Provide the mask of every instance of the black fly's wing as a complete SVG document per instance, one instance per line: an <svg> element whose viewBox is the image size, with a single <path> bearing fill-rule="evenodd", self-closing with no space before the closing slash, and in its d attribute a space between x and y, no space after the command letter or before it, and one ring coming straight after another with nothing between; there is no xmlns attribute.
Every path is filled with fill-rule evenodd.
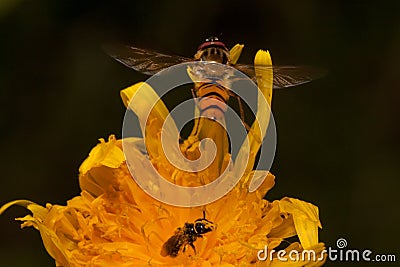
<svg viewBox="0 0 400 267"><path fill-rule="evenodd" d="M175 257L177 256L183 244L182 235L178 233L170 237L163 245L161 251L161 256L166 257L166 256Z"/></svg>
<svg viewBox="0 0 400 267"><path fill-rule="evenodd" d="M303 84L314 80L320 78L326 74L326 71L322 69L310 66L274 66L256 66L241 64L235 64L234 67L248 76L255 82L256 82L255 72L254 67L262 69L273 68L273 87L274 89L291 87Z"/></svg>
<svg viewBox="0 0 400 267"><path fill-rule="evenodd" d="M124 65L137 71L149 75L153 75L164 69L174 65L194 60L189 58L180 56L175 56L163 54L152 50L144 49L126 45L113 44L111 45L105 45L104 50L112 57Z"/></svg>

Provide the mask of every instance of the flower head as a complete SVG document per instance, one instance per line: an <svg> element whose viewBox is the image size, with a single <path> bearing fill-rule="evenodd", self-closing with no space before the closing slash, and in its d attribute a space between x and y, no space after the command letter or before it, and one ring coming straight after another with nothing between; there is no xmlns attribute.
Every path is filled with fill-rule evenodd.
<svg viewBox="0 0 400 267"><path fill-rule="evenodd" d="M305 248L319 253L324 249L323 244L318 242L318 227L321 227L317 207L313 205L296 199L288 198L271 202L263 198L274 185L274 177L271 173L252 171L251 167L263 136L263 131L269 119L256 121L251 130L249 146L251 150L251 158L240 181L225 195L217 200L206 205L195 207L180 207L169 205L155 199L144 191L134 179L124 155L125 144L134 151L139 163L151 160L156 169L166 179L176 184L187 186L199 186L213 181L212 170L192 173L175 168L164 155L160 142L161 126L167 114L162 102L158 102L144 125L149 139L146 143L148 154L143 152L144 146L142 139L131 138L126 144L112 136L106 141L100 138L100 143L94 147L79 169L80 195L68 201L65 206L48 204L44 207L29 201L20 200L8 203L0 209L0 213L13 204L23 205L33 213L17 220L23 221L22 227L32 226L39 230L47 251L56 260L56 266L248 266L317 266L323 264L323 259L315 261L303 259L296 261L286 257L286 261L279 260L274 253L260 261L260 251L267 248L271 250L281 245L286 238L298 235L299 241L284 249L301 252ZM189 140L180 147L186 156L196 158L198 140ZM143 84L139 84L121 92L124 102L129 107L130 100ZM260 86L264 86L269 90L273 89L270 74L260 74ZM259 187L253 191L248 190L253 177L258 176L265 178ZM223 155L223 164L214 168L229 168L229 156ZM208 227L206 231L196 227L196 221L200 227ZM134 173L140 176L143 169ZM190 149L186 146L188 142L192 144ZM135 110L140 119L140 110ZM184 230L194 226L190 232Z"/></svg>

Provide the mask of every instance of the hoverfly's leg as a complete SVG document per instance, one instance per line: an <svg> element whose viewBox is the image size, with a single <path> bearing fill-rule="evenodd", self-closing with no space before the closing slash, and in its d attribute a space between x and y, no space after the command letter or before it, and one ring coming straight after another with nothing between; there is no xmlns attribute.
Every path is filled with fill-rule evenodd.
<svg viewBox="0 0 400 267"><path fill-rule="evenodd" d="M236 98L239 106L239 110L241 119L247 131L251 130L250 129L249 125L245 122L245 117L244 110L243 106L242 101L239 95L235 95Z"/></svg>
<svg viewBox="0 0 400 267"><path fill-rule="evenodd" d="M245 116L242 101L241 103L241 99L239 95L235 95L238 103L239 107L240 116L242 121L245 121Z"/></svg>
<svg viewBox="0 0 400 267"><path fill-rule="evenodd" d="M192 248L194 252L195 256L197 254L194 244L191 242L189 244Z"/></svg>
<svg viewBox="0 0 400 267"><path fill-rule="evenodd" d="M194 88L192 88L191 91L193 99L196 99L197 98Z"/></svg>
<svg viewBox="0 0 400 267"><path fill-rule="evenodd" d="M194 125L191 133L190 136L197 136L199 134L200 118L195 118ZM196 105L195 116L199 115L198 112L197 105L198 107L198 102L197 95L195 89L196 88L192 88L191 90L192 96L195 101Z"/></svg>
<svg viewBox="0 0 400 267"><path fill-rule="evenodd" d="M185 152L191 149L193 145L197 143L198 139L197 137L199 129L199 122L200 118L195 118L194 121L194 125L189 137L184 140L182 139L180 139L180 146L181 150L185 155ZM194 100L197 97L194 88L192 88L191 91ZM196 102L197 104L197 99Z"/></svg>

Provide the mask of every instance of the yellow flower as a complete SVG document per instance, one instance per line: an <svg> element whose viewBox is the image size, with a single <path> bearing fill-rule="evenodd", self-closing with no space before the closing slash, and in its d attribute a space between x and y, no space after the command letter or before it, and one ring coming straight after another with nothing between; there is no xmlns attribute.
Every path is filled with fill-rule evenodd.
<svg viewBox="0 0 400 267"><path fill-rule="evenodd" d="M46 208L29 201L19 200L8 203L0 209L0 213L15 204L24 206L33 213L17 220L23 221L22 227L32 226L39 230L47 251L55 260L57 266L70 267L85 266L251 266L319 266L324 263L324 259L318 261L303 259L295 260L285 257L286 260L278 259L276 253L262 261L258 257L261 251L267 247L269 251L279 246L288 237L298 236L301 243L295 242L284 250L288 252L293 250L300 253L305 249L314 251L318 255L324 249L324 245L318 242L318 227L321 227L317 207L309 203L290 198L270 202L263 198L274 185L274 176L268 172L260 173L267 177L260 186L252 192L248 191L253 175L261 175L251 169L269 121L257 113L257 119L251 128L249 135L250 160L246 164L244 175L234 188L220 199L204 206L186 208L168 205L156 200L143 191L133 178L124 157L123 140L117 140L112 134L107 142L102 138L80 167L79 183L82 191L80 195L68 201L66 206L47 204ZM212 171L202 171L195 174L179 170L169 163L162 150L160 138L161 126L168 112L162 102L158 102L143 126L146 130L148 155L137 153L139 162L148 160L148 156L157 170L166 179L177 184L188 186L198 186L212 181ZM213 230L198 238L194 243L195 251L185 242L176 257L162 251L164 245L176 232L179 227L184 227L185 223L193 223L204 216L206 220L214 225ZM143 93L148 95L141 99L145 102L151 97L152 90L140 90L145 84L138 84L121 92L124 103L128 107L134 95ZM272 72L259 75L259 87L266 87L262 90L270 104L272 85ZM127 143L131 149L144 150L143 140L132 138ZM261 64L270 64L269 54L264 52L256 60L267 61ZM192 145L192 152L186 150L182 149L189 156L195 154L198 147ZM223 169L228 167L228 156L222 155L224 160ZM196 145L199 140L185 140ZM135 111L141 121L140 108Z"/></svg>

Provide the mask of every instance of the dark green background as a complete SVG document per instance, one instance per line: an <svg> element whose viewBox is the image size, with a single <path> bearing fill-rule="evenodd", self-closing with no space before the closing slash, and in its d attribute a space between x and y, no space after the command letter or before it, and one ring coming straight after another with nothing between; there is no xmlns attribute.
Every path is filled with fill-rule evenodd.
<svg viewBox="0 0 400 267"><path fill-rule="evenodd" d="M398 246L400 218L398 204L400 126L399 122L400 88L399 78L400 46L400 1L341 1L336 0L274 1L244 1L240 4L232 1L140 1L110 2L104 1L19 1L1 0L0 5L0 177L1 187L0 204L15 199L31 199L43 205L48 202L62 204L79 193L77 175L79 166L99 138L114 133L121 138L121 125L125 109L119 97L119 90L147 78L111 60L101 49L102 44L116 40L190 57L205 37L220 34L229 47L238 42L246 44L241 62L251 62L256 51L261 48L269 50L276 64L310 64L327 68L330 72L325 78L300 87L275 92L273 106L278 132L277 154L272 170L276 177L276 185L266 198L272 200L287 196L296 197L318 205L324 229L320 232L321 240L334 247L338 237L346 238L350 248L370 249L376 253L395 253L400 257ZM27 214L22 208L12 208L0 217L0 266L54 266L53 260L46 253L38 233L33 229L20 230L13 218ZM326 266L347 266L351 264L334 262ZM387 262L379 266L396 266ZM177 97L174 104L182 101Z"/></svg>

